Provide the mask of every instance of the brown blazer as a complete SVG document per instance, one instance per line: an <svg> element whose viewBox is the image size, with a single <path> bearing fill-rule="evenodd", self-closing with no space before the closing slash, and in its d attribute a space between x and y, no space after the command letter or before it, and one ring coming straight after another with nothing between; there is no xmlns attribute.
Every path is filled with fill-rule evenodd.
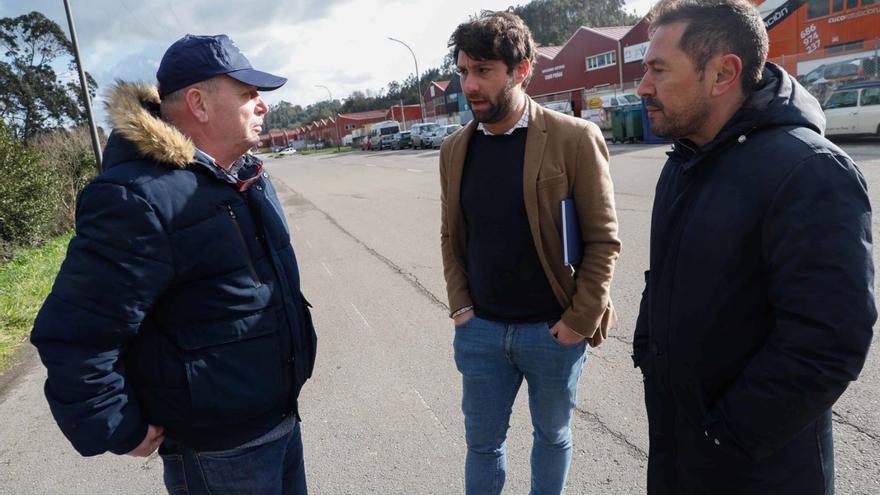
<svg viewBox="0 0 880 495"><path fill-rule="evenodd" d="M610 286L615 263L621 249L614 202L613 187L609 169L609 154L600 130L590 122L546 109L530 100L529 128L525 149L523 183L525 207L539 259L553 291L564 311L561 319L572 329L587 338L591 346L598 346L607 336L609 328L617 322L610 296ZM440 155L441 197L441 245L450 312L471 305L467 274L465 270L466 232L460 201L461 177L469 142L477 123L473 121L443 142ZM561 234L560 200L574 197L584 244L583 259L575 274L564 264Z"/></svg>

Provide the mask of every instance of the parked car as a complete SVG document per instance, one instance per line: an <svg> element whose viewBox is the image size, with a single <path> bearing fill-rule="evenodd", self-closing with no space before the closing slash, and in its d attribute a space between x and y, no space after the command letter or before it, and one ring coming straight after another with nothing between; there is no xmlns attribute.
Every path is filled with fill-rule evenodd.
<svg viewBox="0 0 880 495"><path fill-rule="evenodd" d="M411 139L411 131L402 131L404 132L395 133L392 138L391 148L397 150L411 147L412 144Z"/></svg>
<svg viewBox="0 0 880 495"><path fill-rule="evenodd" d="M423 148L427 145L430 145L430 140L427 139L427 136L431 135L436 129L440 127L437 123L430 122L430 123L413 124L410 129L411 134L412 146L415 149Z"/></svg>
<svg viewBox="0 0 880 495"><path fill-rule="evenodd" d="M458 124L452 124L439 127L433 134L432 133L430 147L433 148L439 148L444 140L451 135L461 128L462 126Z"/></svg>
<svg viewBox="0 0 880 495"><path fill-rule="evenodd" d="M400 132L400 124L396 121L384 121L372 125L370 133L370 150L375 150L390 149L392 140L394 134Z"/></svg>
<svg viewBox="0 0 880 495"><path fill-rule="evenodd" d="M880 81L874 80L843 85L834 90L828 98L823 106L826 118L826 135L831 136L852 135L875 135L880 137Z"/></svg>
<svg viewBox="0 0 880 495"><path fill-rule="evenodd" d="M283 155L291 155L296 153L297 152L295 148L291 146L289 146L279 151L278 154Z"/></svg>
<svg viewBox="0 0 880 495"><path fill-rule="evenodd" d="M820 102L824 102L830 95L832 91L842 84L858 82L871 78L876 78L880 73L878 65L878 57L862 57L820 65L804 75L797 77L800 81Z"/></svg>

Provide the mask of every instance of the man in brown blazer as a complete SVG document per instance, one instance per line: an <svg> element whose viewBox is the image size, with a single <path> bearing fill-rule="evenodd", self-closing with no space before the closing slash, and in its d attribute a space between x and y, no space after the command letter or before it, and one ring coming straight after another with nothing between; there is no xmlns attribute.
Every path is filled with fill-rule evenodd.
<svg viewBox="0 0 880 495"><path fill-rule="evenodd" d="M463 409L468 450L465 469L467 494L500 494L505 480L505 440L512 406L523 378L528 382L530 408L534 430L531 464L532 494L562 494L571 457L570 421L587 346L601 343L615 319L609 293L614 266L620 249L607 149L600 131L589 122L545 109L525 95L524 89L531 76L536 49L530 32L521 19L507 12L489 13L459 26L450 40L465 95L475 120L442 143L440 158L442 217L441 240L450 311L455 323L454 347L456 364L463 377ZM582 260L572 269L564 264L560 200L574 199L583 250Z"/></svg>

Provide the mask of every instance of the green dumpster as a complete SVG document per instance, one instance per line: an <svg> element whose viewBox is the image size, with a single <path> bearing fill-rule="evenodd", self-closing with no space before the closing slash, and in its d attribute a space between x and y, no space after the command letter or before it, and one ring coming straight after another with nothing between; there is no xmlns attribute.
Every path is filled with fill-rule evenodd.
<svg viewBox="0 0 880 495"><path fill-rule="evenodd" d="M642 141L644 138L642 119L642 110L640 105L628 106L623 110L624 116L624 134L629 141Z"/></svg>
<svg viewBox="0 0 880 495"><path fill-rule="evenodd" d="M610 110L609 114L611 119L612 135L612 142L623 142L627 139L626 132L625 111L620 108L615 108Z"/></svg>

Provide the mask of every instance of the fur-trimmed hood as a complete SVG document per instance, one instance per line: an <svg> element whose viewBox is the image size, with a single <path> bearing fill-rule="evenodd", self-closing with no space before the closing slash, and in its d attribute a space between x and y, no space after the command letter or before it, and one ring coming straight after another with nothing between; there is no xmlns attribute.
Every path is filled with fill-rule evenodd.
<svg viewBox="0 0 880 495"><path fill-rule="evenodd" d="M157 87L153 85L118 81L109 91L108 102L106 106L114 133L117 133L134 147L141 156L160 162L184 168L193 161L196 151L195 146L191 140L170 124L162 120L158 113L160 100ZM112 160L104 165L105 170L120 160Z"/></svg>

